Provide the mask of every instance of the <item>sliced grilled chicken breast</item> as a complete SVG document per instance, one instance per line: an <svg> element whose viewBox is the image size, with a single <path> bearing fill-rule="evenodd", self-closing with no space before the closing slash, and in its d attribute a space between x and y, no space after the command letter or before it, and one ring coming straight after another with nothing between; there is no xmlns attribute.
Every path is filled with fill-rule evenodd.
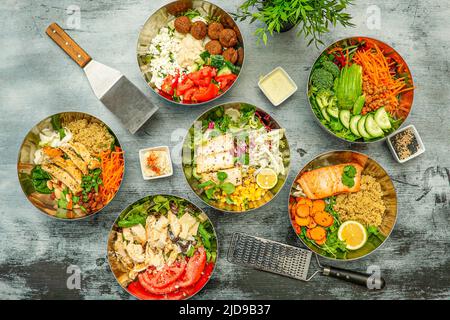
<svg viewBox="0 0 450 320"><path fill-rule="evenodd" d="M88 164L88 168L92 170L92 169L99 168L100 166L100 161L94 157L91 156L88 150L82 143L76 142L72 142L67 144L82 158L84 162Z"/></svg>
<svg viewBox="0 0 450 320"><path fill-rule="evenodd" d="M242 184L242 175L241 168L230 168L232 169L228 169L220 170L217 172L205 173L201 175L202 180L200 181L205 182L210 180L216 183L220 182L219 181L217 175L218 172L225 172L227 174L227 178L223 181L225 182L229 182L236 186L237 186Z"/></svg>
<svg viewBox="0 0 450 320"><path fill-rule="evenodd" d="M69 158L75 165L84 174L82 175L87 175L88 173L88 168L87 163L84 162L70 146L71 145L66 144L60 147L60 148Z"/></svg>
<svg viewBox="0 0 450 320"><path fill-rule="evenodd" d="M306 196L311 199L321 199L342 193L351 192L356 192L360 190L361 175L363 168L362 166L356 163L344 163L338 165L328 166L313 170L303 173L297 181L301 187ZM355 185L350 188L342 183L342 177L344 168L349 165L354 166L357 172L354 178Z"/></svg>
<svg viewBox="0 0 450 320"><path fill-rule="evenodd" d="M205 144L201 145L197 148L197 154L198 156L203 155L209 155L209 154L225 152L232 150L234 146L233 137L231 134L225 134L209 139Z"/></svg>
<svg viewBox="0 0 450 320"><path fill-rule="evenodd" d="M78 184L74 178L67 172L63 170L55 165L47 163L48 164L42 164L42 169L44 170L68 187L72 192L73 194L77 194L77 193L82 191L80 184Z"/></svg>
<svg viewBox="0 0 450 320"><path fill-rule="evenodd" d="M229 152L223 152L207 155L197 156L197 164L196 169L199 174L207 172L216 171L230 168L234 166L234 159L233 155Z"/></svg>

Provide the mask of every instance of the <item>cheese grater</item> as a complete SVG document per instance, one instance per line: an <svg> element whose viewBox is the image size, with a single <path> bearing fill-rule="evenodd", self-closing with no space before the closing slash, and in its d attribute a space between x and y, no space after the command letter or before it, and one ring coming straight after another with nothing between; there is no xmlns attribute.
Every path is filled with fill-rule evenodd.
<svg viewBox="0 0 450 320"><path fill-rule="evenodd" d="M322 266L316 256L317 263L320 269L315 271L312 275L308 277L308 273L311 263L312 251L265 239L241 233L234 233L227 256L227 260L232 263L293 278L304 281L309 281L320 272L323 276L328 276L365 286L369 289L382 289L385 285L384 279L380 276L351 271L329 266Z"/></svg>

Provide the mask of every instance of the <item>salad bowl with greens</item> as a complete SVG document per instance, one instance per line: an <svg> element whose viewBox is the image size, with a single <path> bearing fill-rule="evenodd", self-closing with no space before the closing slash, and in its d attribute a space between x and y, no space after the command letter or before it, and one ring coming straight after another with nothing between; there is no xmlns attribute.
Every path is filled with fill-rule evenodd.
<svg viewBox="0 0 450 320"><path fill-rule="evenodd" d="M227 212L244 212L261 207L278 194L285 182L290 167L290 151L284 129L267 113L256 106L246 103L237 102L220 105L212 108L199 117L190 128L184 142L182 152L182 159L183 171L188 183L195 193L207 204L216 209Z"/></svg>
<svg viewBox="0 0 450 320"><path fill-rule="evenodd" d="M414 86L410 70L402 57L390 46L378 40L366 37L353 37L337 41L324 50L312 66L307 89L308 98L313 114L324 129L340 139L356 143L367 143L384 140L389 135L396 132L409 115L412 106Z"/></svg>
<svg viewBox="0 0 450 320"><path fill-rule="evenodd" d="M172 195L160 194L145 197L128 206L117 218L110 232L108 243L108 259L112 272L121 286L132 295L141 300L183 300L191 297L201 290L209 280L214 270L217 257L218 247L216 234L212 223L203 211L186 199Z"/></svg>

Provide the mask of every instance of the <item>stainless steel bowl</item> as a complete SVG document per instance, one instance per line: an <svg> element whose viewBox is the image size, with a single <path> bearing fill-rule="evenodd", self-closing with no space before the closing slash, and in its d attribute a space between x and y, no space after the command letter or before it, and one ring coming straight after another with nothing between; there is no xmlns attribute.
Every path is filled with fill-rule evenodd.
<svg viewBox="0 0 450 320"><path fill-rule="evenodd" d="M192 166L192 151L189 146L192 137L189 130L183 142L182 155L182 166L184 175L187 183L198 197L207 205L219 211L233 213L242 213L251 211L263 207L273 200L280 192L285 184L290 168L291 161L290 160L290 150L286 133L283 139L286 145L283 151L287 151L289 155L287 158L286 171L284 175L278 177L278 182L276 186L277 189L275 194L273 194L271 199L261 205L242 211L231 210L224 208L220 208L208 202L202 198L201 194L197 193L195 189L186 174L186 167ZM260 108L244 102L232 102L215 106L206 111L198 117L190 127L190 129L194 127L195 123L202 120L207 114L214 112L220 107L229 108L227 107L239 108L243 105L250 105L256 108L257 112L262 115L268 117L269 121L271 124L271 128L276 129L282 128L276 120L265 111Z"/></svg>
<svg viewBox="0 0 450 320"><path fill-rule="evenodd" d="M134 297L135 297L127 288L123 287L118 279L124 272L117 268L114 263L111 262L111 254L113 251L113 233L118 227L117 222L122 215L130 210L132 206L150 197L154 197L159 195L164 196L169 196L178 198L186 201L208 217L208 221L209 220L213 229L216 240L216 246L217 250L215 262L209 278L197 292L186 298L187 299L191 298L203 290L214 274L219 256L219 243L215 229L214 225L208 216L203 210L187 199L182 197L169 194L154 194L147 196L135 201L131 204L126 207L118 216L111 227L108 238L106 251L107 250L108 263L111 271L118 284L129 294Z"/></svg>
<svg viewBox="0 0 450 320"><path fill-rule="evenodd" d="M331 165L334 165L349 162L355 162L360 164L364 167L363 174L368 174L376 178L380 184L383 194L383 200L386 207L386 211L381 225L379 229L381 233L385 238L383 242L377 247L369 251L364 253L363 248L356 250L351 254L355 255L346 259L337 259L323 254L314 246L306 242L299 236L298 237L306 247L323 257L327 259L338 261L350 261L360 259L374 252L386 242L394 228L397 218L397 196L396 191L391 179L385 170L376 161L361 153L349 150L337 150L324 153L317 156L302 168L294 180L291 187L288 198L288 201L294 191L298 190L295 188L296 182L303 173L309 170ZM295 233L295 228L288 209L288 216L293 230Z"/></svg>
<svg viewBox="0 0 450 320"><path fill-rule="evenodd" d="M409 68L406 62L398 52L389 45L379 40L373 38L362 36L356 36L352 37L349 37L338 40L327 46L318 56L313 65L314 66L322 55L324 53L336 45L344 41L363 39L367 39L376 43L379 47L387 52L389 52L389 56L393 57L399 63L403 64L411 82L411 85L414 86L413 79ZM310 79L313 68L311 68L308 78L308 82L306 86L306 94L309 106L310 106L310 110L314 118L321 127L330 134L335 137L342 141L348 142L356 144L368 144L377 143L387 140L388 135L376 140L368 141L350 141L338 136L324 125L321 122L317 117L314 112L309 97ZM414 89L402 95L401 99L407 100L410 105L410 110L407 116L397 130L390 134L394 134L396 132L403 126L412 110L414 93Z"/></svg>
<svg viewBox="0 0 450 320"><path fill-rule="evenodd" d="M49 195L37 193L30 183L29 174L35 165L33 162L34 152L37 148L37 144L39 141L37 136L39 131L43 128L48 127L53 116L60 116L61 118L74 120L85 119L91 122L98 123L104 125L115 139L116 145L120 147L120 143L117 137L109 127L104 122L92 115L81 112L63 112L49 116L41 121L31 129L24 139L19 150L17 165L17 169L19 182L24 193L28 200L38 209L47 216L61 220L71 221L83 219L92 216L105 208L112 200L104 207L94 212L83 216L72 218L68 218L58 217L54 206L56 202ZM119 191L123 181L123 176L120 185L116 193L116 196ZM125 157L124 159L124 167L125 165Z"/></svg>
<svg viewBox="0 0 450 320"><path fill-rule="evenodd" d="M152 40L158 33L161 27L165 27L173 16L184 12L189 9L195 9L206 16L220 19L220 21L225 27L233 29L237 34L239 43L244 51L244 59L241 68L243 68L245 61L245 50L243 38L239 28L231 16L224 10L218 6L207 1L199 0L178 0L165 5L153 13L144 24L139 35L137 46L137 61L141 72L145 80L149 86L157 95L170 102L175 104L193 106L202 105L213 101L227 93L234 85L238 81L239 76L242 71L238 74L236 79L227 91L211 100L199 103L182 103L171 100L161 95L156 91L156 87L151 82L152 75L147 66L145 58L148 54L148 49Z"/></svg>

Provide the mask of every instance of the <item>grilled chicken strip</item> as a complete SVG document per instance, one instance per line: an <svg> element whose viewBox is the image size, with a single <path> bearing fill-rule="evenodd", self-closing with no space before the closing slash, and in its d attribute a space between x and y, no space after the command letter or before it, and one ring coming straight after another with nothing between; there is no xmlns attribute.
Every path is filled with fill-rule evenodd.
<svg viewBox="0 0 450 320"><path fill-rule="evenodd" d="M342 193L351 192L356 192L360 190L361 175L363 168L362 166L356 163L344 163L338 165L328 166L313 170L303 173L297 181L301 187L306 196L311 199L321 199ZM354 178L355 185L350 188L342 183L342 177L344 168L349 165L354 166L357 172Z"/></svg>
<svg viewBox="0 0 450 320"><path fill-rule="evenodd" d="M78 184L81 184L82 180L82 175L81 171L77 168L71 160L66 160L60 157L58 157L50 159L50 162L56 165L62 169L68 172L75 180Z"/></svg>
<svg viewBox="0 0 450 320"><path fill-rule="evenodd" d="M61 146L60 148L70 159L75 165L83 174L83 175L87 175L88 173L88 169L87 165L76 153L68 144Z"/></svg>
<svg viewBox="0 0 450 320"><path fill-rule="evenodd" d="M100 166L100 161L97 159L91 156L87 148L82 144L78 142L74 142L72 143L68 143L69 146L82 158L84 162L88 164L88 168L92 170L92 169L99 168Z"/></svg>
<svg viewBox="0 0 450 320"><path fill-rule="evenodd" d="M67 172L56 166L52 164L42 164L42 169L46 171L51 175L55 177L56 179L60 181L65 185L71 190L73 194L77 194L77 193L82 191L81 185L77 183L77 181Z"/></svg>
<svg viewBox="0 0 450 320"><path fill-rule="evenodd" d="M198 174L208 172L217 171L230 168L234 166L234 159L233 155L229 152L223 152L209 155L202 155L197 157L197 165L196 169Z"/></svg>
<svg viewBox="0 0 450 320"><path fill-rule="evenodd" d="M232 150L234 146L233 138L231 134L225 134L209 139L204 145L200 145L197 149L197 154L198 156L203 155L209 155L209 154L225 152Z"/></svg>
<svg viewBox="0 0 450 320"><path fill-rule="evenodd" d="M217 172L205 173L201 175L202 180L200 181L205 182L210 180L216 183L220 182L219 181L217 177L217 173L220 172L224 172L228 175L224 182L229 182L236 186L241 185L242 183L242 173L240 168L230 168L232 169L227 169L221 170Z"/></svg>

